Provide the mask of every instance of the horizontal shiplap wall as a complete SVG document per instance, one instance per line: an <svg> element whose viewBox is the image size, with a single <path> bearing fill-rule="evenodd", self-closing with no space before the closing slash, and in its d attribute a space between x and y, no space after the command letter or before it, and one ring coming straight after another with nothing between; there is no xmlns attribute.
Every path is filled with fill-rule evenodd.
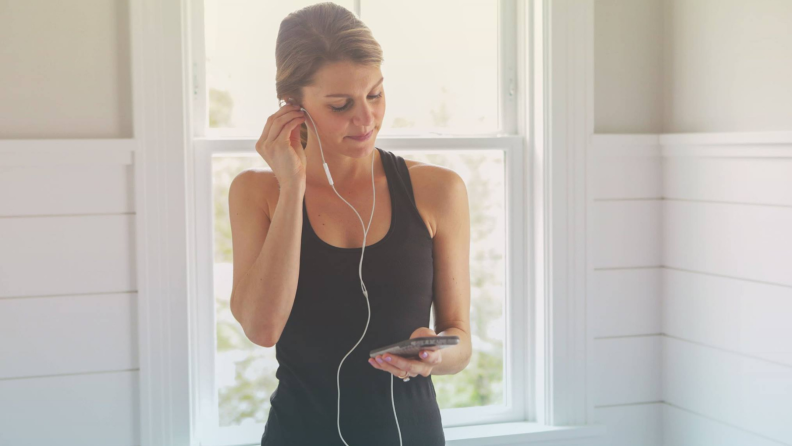
<svg viewBox="0 0 792 446"><path fill-rule="evenodd" d="M128 140L84 140L7 140L0 142L0 359L0 445L140 445L137 325L137 299L135 273L135 209L133 187L132 143Z"/></svg>
<svg viewBox="0 0 792 446"><path fill-rule="evenodd" d="M767 135L723 134L700 137L670 136L662 137L664 155L663 266L663 367L664 433L667 446L792 445L792 274L792 134Z"/></svg>
<svg viewBox="0 0 792 446"><path fill-rule="evenodd" d="M587 311L589 340L589 418L591 422L607 424L612 446L659 446L661 442L662 416L662 357L661 318L662 190L661 152L657 135L596 135L591 142L588 157L588 234L589 270Z"/></svg>

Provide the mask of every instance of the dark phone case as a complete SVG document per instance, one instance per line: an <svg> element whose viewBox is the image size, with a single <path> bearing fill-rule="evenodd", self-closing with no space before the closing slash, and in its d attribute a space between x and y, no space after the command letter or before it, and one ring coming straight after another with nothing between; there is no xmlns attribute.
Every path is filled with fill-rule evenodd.
<svg viewBox="0 0 792 446"><path fill-rule="evenodd" d="M374 357L386 353L390 353L407 358L416 359L420 357L418 355L421 350L437 350L459 344L459 336L431 336L429 337L419 337L402 341L372 350L370 352L370 357Z"/></svg>

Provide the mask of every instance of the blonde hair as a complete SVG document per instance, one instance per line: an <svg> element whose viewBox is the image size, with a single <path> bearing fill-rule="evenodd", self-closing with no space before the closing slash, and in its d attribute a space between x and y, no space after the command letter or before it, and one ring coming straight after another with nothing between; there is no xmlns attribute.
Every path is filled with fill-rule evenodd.
<svg viewBox="0 0 792 446"><path fill-rule="evenodd" d="M303 104L303 87L314 85L316 72L326 65L337 62L351 62L366 66L380 66L384 60L382 49L370 30L354 13L339 5L329 2L325 2L308 6L291 13L281 21L276 42L276 92L278 99L294 98L297 104ZM300 137L303 148L307 145L308 129L306 120L301 126Z"/></svg>

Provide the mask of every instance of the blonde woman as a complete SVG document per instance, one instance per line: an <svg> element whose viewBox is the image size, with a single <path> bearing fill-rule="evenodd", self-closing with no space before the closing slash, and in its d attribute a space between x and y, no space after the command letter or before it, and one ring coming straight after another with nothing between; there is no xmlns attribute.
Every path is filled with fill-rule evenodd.
<svg viewBox="0 0 792 446"><path fill-rule="evenodd" d="M276 44L277 96L286 103L268 119L256 148L272 170L249 169L239 174L232 183L229 198L234 263L231 311L253 343L276 348L278 388L270 397L271 405L261 446L320 445L400 445L445 446L442 422L431 375L457 374L467 366L471 356L469 256L470 230L466 185L453 170L411 161L374 146L385 115L385 81L381 70L382 50L367 27L350 11L332 3L319 3L292 13L282 21ZM424 350L418 360L387 353L370 360L368 351L406 339L437 335L460 336L459 345L441 350ZM428 326L433 302L437 333ZM333 186L326 175L324 162L332 173Z"/></svg>

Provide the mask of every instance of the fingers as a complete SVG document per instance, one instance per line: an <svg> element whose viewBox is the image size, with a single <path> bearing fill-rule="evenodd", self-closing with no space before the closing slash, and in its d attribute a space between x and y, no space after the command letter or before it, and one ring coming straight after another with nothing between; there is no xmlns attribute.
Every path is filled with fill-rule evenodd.
<svg viewBox="0 0 792 446"><path fill-rule="evenodd" d="M377 362L374 357L369 360L373 367L390 373L399 378L404 378L408 376L413 377L417 376L417 374L413 372L407 370L403 370L395 367L389 364L383 359L382 363Z"/></svg>
<svg viewBox="0 0 792 446"><path fill-rule="evenodd" d="M436 333L431 328L427 327L420 327L416 329L415 329L412 334L411 333L410 339L418 337L436 336Z"/></svg>
<svg viewBox="0 0 792 446"><path fill-rule="evenodd" d="M442 354L441 350L422 350L419 354L420 360L425 363L434 365L439 364L442 360Z"/></svg>
<svg viewBox="0 0 792 446"><path fill-rule="evenodd" d="M266 141L268 138L268 134L276 119L286 113L295 109L294 107L288 104L286 104L282 106L281 105L280 109L270 116L268 117L259 140Z"/></svg>
<svg viewBox="0 0 792 446"><path fill-rule="evenodd" d="M305 119L302 110L301 112L298 107L296 109L292 109L278 117L273 122L266 139L267 143L281 139L285 139L290 134L294 127L303 123Z"/></svg>
<svg viewBox="0 0 792 446"><path fill-rule="evenodd" d="M441 350L435 347L430 347L419 352L419 359L424 363L435 365L440 363L442 359L442 355ZM412 332L410 339L421 337L428 337L437 336L434 330L428 327L419 327Z"/></svg>
<svg viewBox="0 0 792 446"><path fill-rule="evenodd" d="M270 142L278 139L284 126L292 120L297 118L301 118L294 122L295 126L297 122L303 122L304 118L299 106L286 104L275 113L268 118L259 140L265 142Z"/></svg>
<svg viewBox="0 0 792 446"><path fill-rule="evenodd" d="M418 360L413 360L390 354L379 355L375 358L370 359L369 363L376 368L389 372L399 377L404 376L405 372L414 377L419 374L426 377L431 373L433 366ZM380 358L382 362L376 361L376 358ZM386 360L390 357L390 361Z"/></svg>

